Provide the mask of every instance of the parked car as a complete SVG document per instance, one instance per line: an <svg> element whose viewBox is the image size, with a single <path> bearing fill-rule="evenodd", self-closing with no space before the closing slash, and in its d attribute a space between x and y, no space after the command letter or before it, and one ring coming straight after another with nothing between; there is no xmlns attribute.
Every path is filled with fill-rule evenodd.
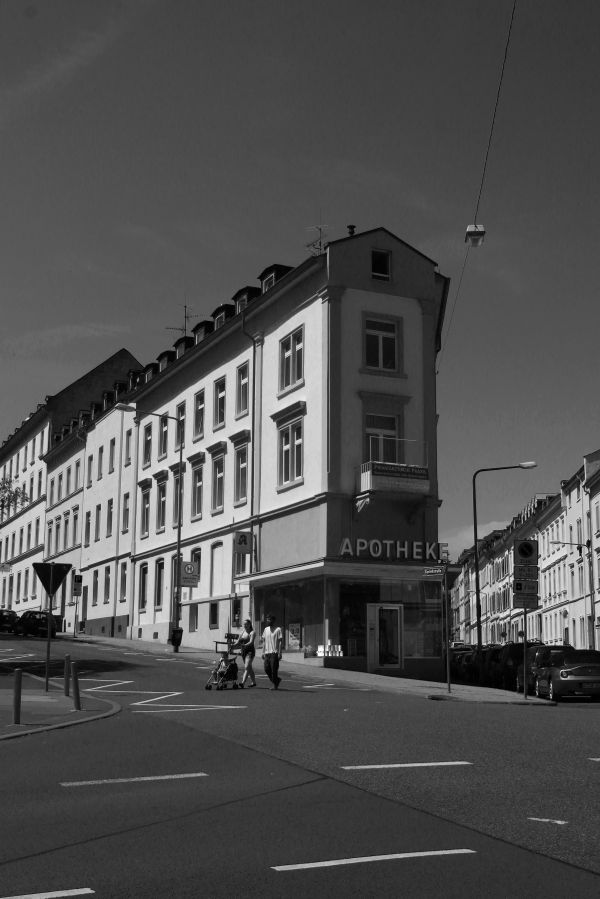
<svg viewBox="0 0 600 899"><path fill-rule="evenodd" d="M497 665L494 671L494 681L493 685L508 690L515 690L517 679L517 670L519 663L522 663L524 658L524 647L523 643L508 643L503 645ZM538 648L543 645L538 639L531 641L527 641L527 647L536 646Z"/></svg>
<svg viewBox="0 0 600 899"><path fill-rule="evenodd" d="M0 631L5 631L13 633L18 616L14 610L0 609Z"/></svg>
<svg viewBox="0 0 600 899"><path fill-rule="evenodd" d="M48 617L47 613L40 611L29 610L21 614L15 623L14 632L24 636L37 636L46 637L48 632ZM54 617L50 615L50 634L53 639L56 635L56 623Z"/></svg>
<svg viewBox="0 0 600 899"><path fill-rule="evenodd" d="M570 648L554 652L550 649L550 657L544 659L545 664L537 669L535 684L536 697L547 696L548 699L557 701L566 696L587 696L600 697L600 651L588 650L577 650Z"/></svg>
<svg viewBox="0 0 600 899"><path fill-rule="evenodd" d="M542 667L550 662L551 657L554 653L573 648L568 644L555 644L551 645L534 645L527 648L527 688L528 694L535 692L535 682L538 668ZM523 692L523 672L524 668L522 660L517 667L516 684L516 692Z"/></svg>

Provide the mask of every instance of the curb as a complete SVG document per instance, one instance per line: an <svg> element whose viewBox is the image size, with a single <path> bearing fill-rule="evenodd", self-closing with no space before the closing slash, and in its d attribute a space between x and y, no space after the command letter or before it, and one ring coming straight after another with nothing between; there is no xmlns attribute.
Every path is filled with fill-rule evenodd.
<svg viewBox="0 0 600 899"><path fill-rule="evenodd" d="M91 714L87 717L64 721L49 725L42 725L36 726L6 734L0 735L0 741L19 738L42 732L76 726L105 718L111 717L122 711L122 706L113 701L99 697L94 697L95 700L109 706L107 710ZM33 674L29 674L30 677L40 681L45 681L45 679ZM54 679L50 679L50 682L57 686Z"/></svg>
<svg viewBox="0 0 600 899"><path fill-rule="evenodd" d="M533 708L542 708L556 706L558 703L548 701L541 703L535 702L531 702L524 700L490 700L485 698L477 699L468 699L458 696L447 695L427 694L426 699L434 701L442 701L474 703L479 704L502 705L514 705Z"/></svg>

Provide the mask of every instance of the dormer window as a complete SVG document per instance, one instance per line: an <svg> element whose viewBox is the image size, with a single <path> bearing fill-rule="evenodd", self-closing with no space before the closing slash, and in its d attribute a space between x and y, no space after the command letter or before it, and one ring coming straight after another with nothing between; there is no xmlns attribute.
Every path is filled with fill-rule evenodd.
<svg viewBox="0 0 600 899"><path fill-rule="evenodd" d="M221 327L225 324L226 318L225 312L223 311L217 314L214 319L214 324L216 330Z"/></svg>
<svg viewBox="0 0 600 899"><path fill-rule="evenodd" d="M387 251L375 250L371 250L371 277L376 280L387 281L391 281L391 253Z"/></svg>
<svg viewBox="0 0 600 899"><path fill-rule="evenodd" d="M238 314L244 309L245 309L248 303L248 299L247 295L244 295L236 300L235 308L236 306L236 314Z"/></svg>
<svg viewBox="0 0 600 899"><path fill-rule="evenodd" d="M263 294L265 293L275 285L276 277L275 273L273 272L263 279L262 286L262 290Z"/></svg>

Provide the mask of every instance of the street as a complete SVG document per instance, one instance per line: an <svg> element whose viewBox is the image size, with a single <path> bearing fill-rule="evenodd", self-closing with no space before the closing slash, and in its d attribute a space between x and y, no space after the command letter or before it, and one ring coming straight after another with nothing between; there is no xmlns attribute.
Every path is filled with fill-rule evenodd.
<svg viewBox="0 0 600 899"><path fill-rule="evenodd" d="M272 693L257 661L258 689L206 691L212 656L167 655L105 645L55 641L53 657L67 651L80 662L82 688L122 704L122 713L104 720L0 743L0 787L4 812L0 832L0 897L56 895L222 897L238 892L269 897L371 895L415 897L481 895L496 897L596 896L600 893L599 726L600 704L586 702L530 707L462 702L434 702L378 689L340 682L327 669L283 670L281 690ZM5 656L24 650L43 658L42 641L4 640Z"/></svg>

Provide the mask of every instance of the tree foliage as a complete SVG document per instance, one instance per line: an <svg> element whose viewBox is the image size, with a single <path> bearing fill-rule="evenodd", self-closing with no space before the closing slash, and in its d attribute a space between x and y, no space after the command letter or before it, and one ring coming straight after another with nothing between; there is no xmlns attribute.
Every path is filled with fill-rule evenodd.
<svg viewBox="0 0 600 899"><path fill-rule="evenodd" d="M0 480L0 510L4 513L5 510L10 513L11 507L16 511L18 507L22 506L27 503L29 499L24 487L17 484L15 479L4 478Z"/></svg>

